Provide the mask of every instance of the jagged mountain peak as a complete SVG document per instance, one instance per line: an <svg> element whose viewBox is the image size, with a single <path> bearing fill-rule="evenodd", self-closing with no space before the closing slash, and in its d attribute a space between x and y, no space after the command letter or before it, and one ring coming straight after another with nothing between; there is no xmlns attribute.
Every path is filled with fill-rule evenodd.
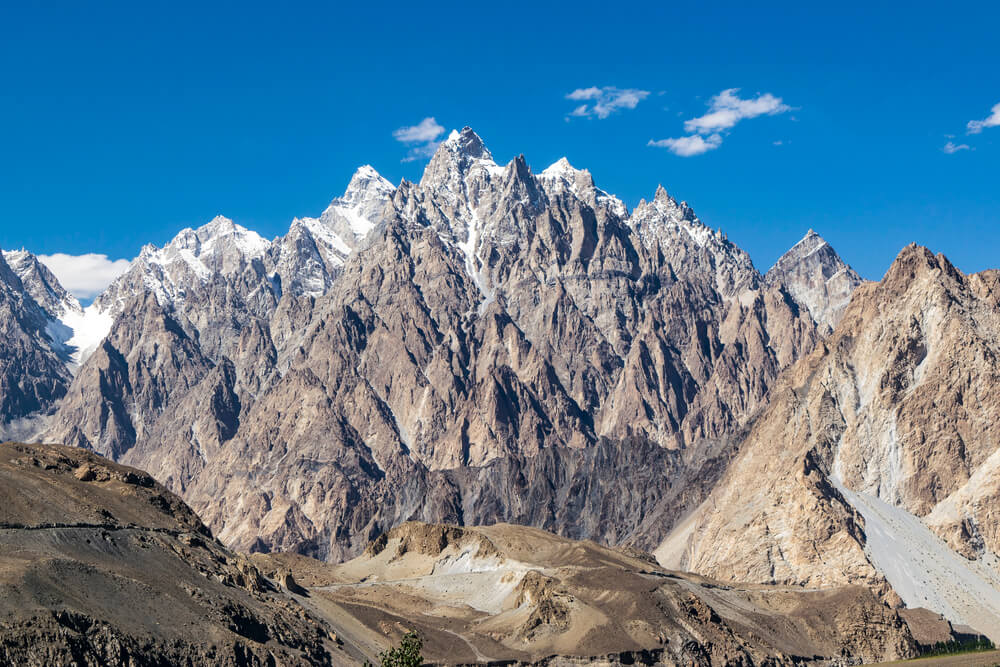
<svg viewBox="0 0 1000 667"><path fill-rule="evenodd" d="M195 257L212 256L235 251L248 259L259 257L265 253L270 246L270 242L263 238L259 234L240 225L225 216L218 215L210 221L196 228L184 228L171 241L161 248L151 244L144 246L140 254L140 258L158 260L172 259L180 251L188 251ZM183 253L184 258L188 257L187 253Z"/></svg>
<svg viewBox="0 0 1000 667"><path fill-rule="evenodd" d="M201 245L200 251L203 253L215 250L215 244L227 240L232 240L235 248L250 258L262 255L271 244L257 233L237 224L225 216L218 215L209 222L195 230L195 234Z"/></svg>
<svg viewBox="0 0 1000 667"><path fill-rule="evenodd" d="M713 230L700 221L692 208L684 201L679 202L660 184L651 202L642 200L628 219L628 224L638 235L645 245L658 245L665 254L667 263L680 273L702 272L714 274L716 287L725 298L738 297L759 286L761 277L748 254L729 240L721 230Z"/></svg>
<svg viewBox="0 0 1000 667"><path fill-rule="evenodd" d="M651 223L655 226L661 226L668 223L679 226L683 226L700 245L704 245L710 237L717 237L721 242L725 237L719 232L714 232L700 221L692 208L684 201L679 202L667 192L663 185L658 185L652 201L641 200L633 215L636 223Z"/></svg>
<svg viewBox="0 0 1000 667"><path fill-rule="evenodd" d="M10 268L19 278L25 290L46 313L51 319L58 319L68 313L80 313L82 310L78 300L70 294L59 282L55 275L32 253L23 249L12 251L3 251L2 256Z"/></svg>
<svg viewBox="0 0 1000 667"><path fill-rule="evenodd" d="M562 157L554 163L542 171L537 177L543 181L558 182L563 182L570 185L574 185L581 181L593 187L594 183L591 173L585 169L578 169L572 166L566 157Z"/></svg>
<svg viewBox="0 0 1000 667"><path fill-rule="evenodd" d="M343 195L339 200L344 203L353 204L359 204L375 198L389 198L396 189L388 180L383 177L370 165L362 165L354 173Z"/></svg>
<svg viewBox="0 0 1000 667"><path fill-rule="evenodd" d="M566 157L562 157L544 170L538 175L538 179L546 190L551 193L557 193L570 192L578 198L593 203L602 205L620 218L628 217L628 210L623 201L597 187L590 171L586 169L578 169L573 166Z"/></svg>
<svg viewBox="0 0 1000 667"><path fill-rule="evenodd" d="M784 283L794 298L807 307L810 313L817 322L832 329L839 321L855 288L863 283L863 279L843 261L829 243L813 229L809 229L805 236L780 257L765 275L765 281L771 284Z"/></svg>
<svg viewBox="0 0 1000 667"><path fill-rule="evenodd" d="M461 131L452 130L447 139L443 142L439 151L443 149L450 152L457 153L473 158L493 161L493 157L478 134L466 125Z"/></svg>
<svg viewBox="0 0 1000 667"><path fill-rule="evenodd" d="M452 131L448 138L440 145L426 167L420 182L421 189L457 193L465 190L464 181L478 167L490 176L502 175L504 167L498 165L480 137L468 126L459 131Z"/></svg>

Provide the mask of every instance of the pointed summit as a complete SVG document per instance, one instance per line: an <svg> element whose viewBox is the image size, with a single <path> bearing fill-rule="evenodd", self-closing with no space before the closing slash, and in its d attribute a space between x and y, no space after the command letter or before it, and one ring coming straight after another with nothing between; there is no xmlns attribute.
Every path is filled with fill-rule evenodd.
<svg viewBox="0 0 1000 667"><path fill-rule="evenodd" d="M771 284L782 282L795 299L806 306L816 322L831 329L835 328L855 288L865 281L840 258L829 243L813 230L809 229L805 236L777 260L765 276L765 281Z"/></svg>
<svg viewBox="0 0 1000 667"><path fill-rule="evenodd" d="M248 259L260 256L267 250L270 245L268 241L255 232L237 224L232 220L222 215L218 215L208 223L193 231L197 241L195 248L185 242L182 246L194 250L196 255L215 254L235 252L243 255ZM178 239L186 236L185 231L178 235Z"/></svg>
<svg viewBox="0 0 1000 667"><path fill-rule="evenodd" d="M70 312L75 313L82 312L79 301L66 290L47 266L33 254L23 249L19 251L3 251L0 256L20 279L24 288L51 319L58 319Z"/></svg>
<svg viewBox="0 0 1000 667"><path fill-rule="evenodd" d="M541 172L540 176L553 178L558 177L565 177L574 178L576 174L581 171L573 167L566 157L562 157Z"/></svg>
<svg viewBox="0 0 1000 667"><path fill-rule="evenodd" d="M368 200L386 198L390 197L395 190L394 186L377 172L371 165L363 165L355 171L343 195L340 199L341 203L350 204L359 204Z"/></svg>
<svg viewBox="0 0 1000 667"><path fill-rule="evenodd" d="M676 205L676 200L672 197L669 194L662 184L658 184L655 192L653 201L673 204Z"/></svg>
<svg viewBox="0 0 1000 667"><path fill-rule="evenodd" d="M441 146L450 151L458 153L465 156L478 159L493 160L492 155L483 142L479 135L466 125L461 131L452 130L447 139Z"/></svg>
<svg viewBox="0 0 1000 667"><path fill-rule="evenodd" d="M480 137L470 127L465 127L460 131L452 131L448 137L439 147L425 169L419 185L425 189L456 194L464 190L463 182L472 169L479 166L492 174L502 174L503 168L498 166Z"/></svg>

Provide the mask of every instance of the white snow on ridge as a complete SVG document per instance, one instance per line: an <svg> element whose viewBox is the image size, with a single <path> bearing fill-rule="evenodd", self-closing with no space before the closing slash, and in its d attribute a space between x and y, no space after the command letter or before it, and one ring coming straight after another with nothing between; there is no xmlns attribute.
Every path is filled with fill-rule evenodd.
<svg viewBox="0 0 1000 667"><path fill-rule="evenodd" d="M322 242L343 255L347 255L351 253L351 249L339 235L317 218L297 218L293 221L293 225L297 223L302 225L312 235L314 239Z"/></svg>
<svg viewBox="0 0 1000 667"><path fill-rule="evenodd" d="M593 190L595 200L600 204L604 204L608 209L620 218L628 218L628 208L617 196L610 194L594 185L592 177L588 171L574 168L565 156L542 171L538 176L543 185L566 189L578 199L583 200L583 195L577 185L578 176L583 175L588 179Z"/></svg>

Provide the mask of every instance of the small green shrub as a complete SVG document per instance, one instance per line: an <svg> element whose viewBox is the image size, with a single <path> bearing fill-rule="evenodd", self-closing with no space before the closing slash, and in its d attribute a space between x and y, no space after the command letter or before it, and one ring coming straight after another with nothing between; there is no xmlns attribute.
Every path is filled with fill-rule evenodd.
<svg viewBox="0 0 1000 667"><path fill-rule="evenodd" d="M399 647L391 648L383 652L379 656L381 667L419 667L424 663L421 655L422 641L416 633L411 631L405 634ZM365 662L365 667L370 667L370 663Z"/></svg>

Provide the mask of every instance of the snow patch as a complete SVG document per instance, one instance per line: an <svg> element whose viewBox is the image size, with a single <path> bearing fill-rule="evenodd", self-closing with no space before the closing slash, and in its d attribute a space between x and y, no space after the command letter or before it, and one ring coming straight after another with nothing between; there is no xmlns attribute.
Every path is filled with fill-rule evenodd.
<svg viewBox="0 0 1000 667"><path fill-rule="evenodd" d="M70 331L72 335L64 341L65 347L71 350L70 355L74 364L79 365L85 362L110 332L114 321L111 314L100 309L95 303L81 311L72 311L65 314L61 321L61 326Z"/></svg>

